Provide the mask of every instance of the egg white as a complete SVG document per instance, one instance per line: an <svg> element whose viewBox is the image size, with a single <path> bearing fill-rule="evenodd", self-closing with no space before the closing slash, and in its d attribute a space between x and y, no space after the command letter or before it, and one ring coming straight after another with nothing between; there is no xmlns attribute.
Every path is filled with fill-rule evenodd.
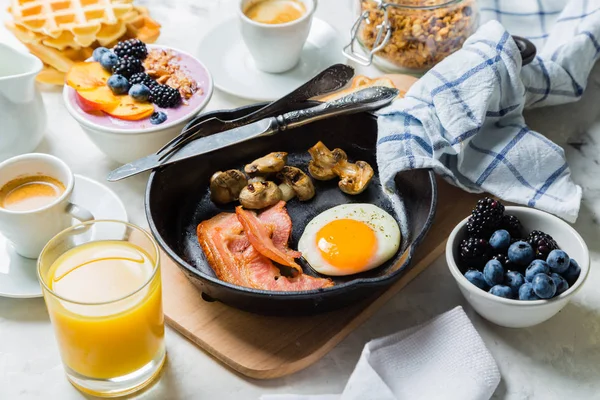
<svg viewBox="0 0 600 400"><path fill-rule="evenodd" d="M298 244L298 249L314 270L322 274L332 276L341 276L350 275L370 270L379 266L393 257L399 248L401 240L401 233L397 222L389 213L372 204L343 204L327 210L316 216L307 224ZM317 244L316 238L319 230L329 223L339 219L350 219L362 222L371 227L376 237L376 249L370 260L358 270L348 271L332 265L323 258Z"/></svg>

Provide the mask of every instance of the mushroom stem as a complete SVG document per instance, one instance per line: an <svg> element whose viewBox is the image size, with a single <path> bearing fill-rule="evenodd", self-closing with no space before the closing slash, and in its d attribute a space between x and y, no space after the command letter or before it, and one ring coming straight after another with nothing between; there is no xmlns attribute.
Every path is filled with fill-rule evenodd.
<svg viewBox="0 0 600 400"><path fill-rule="evenodd" d="M290 185L286 183L283 183L279 185L279 187L282 193L282 200L287 202L294 198L296 194L295 195L294 189Z"/></svg>
<svg viewBox="0 0 600 400"><path fill-rule="evenodd" d="M285 166L278 175L278 178L282 180L286 185L290 186L293 191L300 201L307 201L314 197L315 193L314 185L310 177L297 167Z"/></svg>

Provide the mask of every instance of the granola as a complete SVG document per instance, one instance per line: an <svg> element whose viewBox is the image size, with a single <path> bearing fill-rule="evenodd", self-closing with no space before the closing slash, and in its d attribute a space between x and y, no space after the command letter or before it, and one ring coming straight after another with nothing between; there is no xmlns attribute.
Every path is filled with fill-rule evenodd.
<svg viewBox="0 0 600 400"><path fill-rule="evenodd" d="M158 49L152 49L144 61L144 66L146 73L155 79L158 83L167 85L179 90L183 99L188 99L199 90L201 90L198 86L197 82L181 69L177 60L177 56L172 52L168 50Z"/></svg>
<svg viewBox="0 0 600 400"><path fill-rule="evenodd" d="M432 9L409 9L401 6L436 6L446 2L438 0L389 0L387 2L398 6L388 6L389 22L392 30L390 38L385 47L375 54L399 68L420 71L429 69L452 53L460 49L467 38L476 31L479 24L476 0L463 0L448 6ZM363 21L359 34L359 40L361 44L370 50L374 45L380 24L384 23L384 14L375 1L369 0L361 0L362 11L369 11L369 17L367 21Z"/></svg>

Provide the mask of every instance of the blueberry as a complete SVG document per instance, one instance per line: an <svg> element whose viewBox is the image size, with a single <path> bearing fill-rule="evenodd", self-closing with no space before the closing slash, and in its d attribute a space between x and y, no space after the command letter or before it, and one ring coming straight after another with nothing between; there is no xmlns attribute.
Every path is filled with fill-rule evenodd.
<svg viewBox="0 0 600 400"><path fill-rule="evenodd" d="M548 265L545 261L541 260L534 260L527 268L525 272L525 280L530 283L536 275L540 273L548 274L550 273L550 269Z"/></svg>
<svg viewBox="0 0 600 400"><path fill-rule="evenodd" d="M554 280L547 274L540 273L535 275L531 283L534 291L536 295L542 299L548 299L552 298L555 294L557 289Z"/></svg>
<svg viewBox="0 0 600 400"><path fill-rule="evenodd" d="M465 274L465 278L474 285L483 290L487 290L487 284L485 281L483 273L480 271L472 269L472 270L467 271Z"/></svg>
<svg viewBox="0 0 600 400"><path fill-rule="evenodd" d="M518 295L519 300L539 300L540 298L535 293L533 289L533 285L530 283L525 283L519 288Z"/></svg>
<svg viewBox="0 0 600 400"><path fill-rule="evenodd" d="M549 266L551 271L560 274L564 273L569 267L570 262L570 258L567 253L561 250L553 250L548 254L547 262Z"/></svg>
<svg viewBox="0 0 600 400"><path fill-rule="evenodd" d="M570 263L568 269L563 273L563 277L566 279L570 286L572 286L577 280L580 274L581 270L581 269L579 265L574 259L570 259Z"/></svg>
<svg viewBox="0 0 600 400"><path fill-rule="evenodd" d="M550 275L556 286L556 291L555 296L557 296L568 290L569 286L568 282L560 275L556 273L553 273Z"/></svg>
<svg viewBox="0 0 600 400"><path fill-rule="evenodd" d="M104 52L100 57L99 61L103 68L107 70L108 71L112 72L113 67L114 67L118 64L119 58L113 53L109 51L108 52Z"/></svg>
<svg viewBox="0 0 600 400"><path fill-rule="evenodd" d="M126 78L121 75L115 74L110 77L107 82L108 87L111 89L114 94L118 95L127 93L129 89L129 84Z"/></svg>
<svg viewBox="0 0 600 400"><path fill-rule="evenodd" d="M135 100L141 102L147 102L150 95L150 90L146 85L142 84L133 84L129 90L129 95Z"/></svg>
<svg viewBox="0 0 600 400"><path fill-rule="evenodd" d="M506 250L510 245L511 241L511 237L508 231L504 230L498 230L492 234L491 239L490 237L489 243L491 247L497 250Z"/></svg>
<svg viewBox="0 0 600 400"><path fill-rule="evenodd" d="M522 241L518 241L509 246L508 252L508 257L510 261L518 265L525 266L529 265L533 261L535 257L534 251L530 245L526 242Z"/></svg>
<svg viewBox="0 0 600 400"><path fill-rule="evenodd" d="M483 270L483 275L486 282L490 287L492 286L499 285L503 283L504 274L504 270L500 261L496 260L489 260L486 264Z"/></svg>
<svg viewBox="0 0 600 400"><path fill-rule="evenodd" d="M511 288L515 297L518 295L519 288L525 283L525 279L522 274L516 271L507 271L504 277L504 281L505 285Z"/></svg>
<svg viewBox="0 0 600 400"><path fill-rule="evenodd" d="M93 52L92 56L94 61L99 62L101 57L104 53L109 52L110 50L104 47L97 47Z"/></svg>
<svg viewBox="0 0 600 400"><path fill-rule="evenodd" d="M151 115L150 120L151 124L156 125L160 124L166 121L167 120L167 116L164 112L160 111L156 112L155 112Z"/></svg>
<svg viewBox="0 0 600 400"><path fill-rule="evenodd" d="M489 291L490 294L500 297L511 299L513 298L513 293L511 288L507 286L503 285L494 285Z"/></svg>

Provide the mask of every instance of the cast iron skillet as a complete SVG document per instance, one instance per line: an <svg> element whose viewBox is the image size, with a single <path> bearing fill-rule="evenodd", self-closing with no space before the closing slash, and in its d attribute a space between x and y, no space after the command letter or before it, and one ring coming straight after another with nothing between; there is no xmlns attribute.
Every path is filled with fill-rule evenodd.
<svg viewBox="0 0 600 400"><path fill-rule="evenodd" d="M339 147L347 151L350 161L361 160L368 161L376 170L375 147L377 134L376 117L368 112L351 116L325 120L269 137L259 139L167 166L152 173L147 186L145 207L150 228L158 243L202 293L204 299L208 301L218 300L235 307L262 314L312 314L342 307L376 295L397 281L409 268L413 254L431 226L436 206L436 185L433 172L428 170L416 170L399 174L396 179L396 191L391 197L385 194L376 177L365 192L357 196L344 195L333 181L316 183L317 196L309 202L289 201L287 208L294 224L290 246L295 249L306 223L319 213L333 206L345 203L372 203L384 209L401 221L403 235L401 249L392 260L371 271L349 277L333 278L336 285L331 288L300 292L271 292L236 286L217 279L197 242L196 231L197 224L223 211L233 211L235 205L217 206L209 200L208 180L215 171L241 167L255 159L273 151L285 151L289 153L289 163L305 170L309 157L307 150L321 139L330 149ZM244 115L262 106L255 105L234 110L209 113L198 118L216 117L230 119ZM317 275L309 266L303 264L305 273Z"/></svg>

